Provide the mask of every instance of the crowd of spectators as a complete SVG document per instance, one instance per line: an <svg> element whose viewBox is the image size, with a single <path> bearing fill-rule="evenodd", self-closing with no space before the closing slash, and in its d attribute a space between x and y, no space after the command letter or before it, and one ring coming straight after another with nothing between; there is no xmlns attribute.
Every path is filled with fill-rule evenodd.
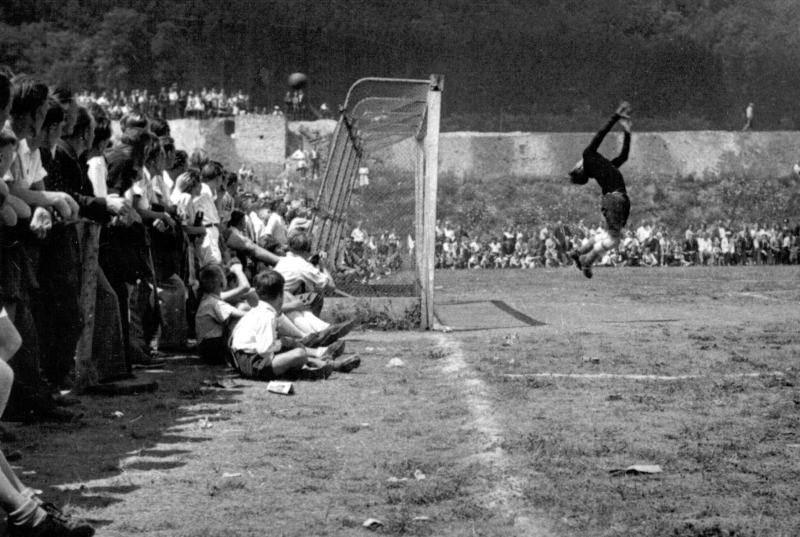
<svg viewBox="0 0 800 537"><path fill-rule="evenodd" d="M240 91L228 93L222 88L218 89L214 87L209 90L204 87L200 90L180 89L176 83L169 88L163 87L157 92L144 89L133 89L128 92L115 89L98 93L85 91L77 95L78 104L87 107L96 103L105 109L112 120L118 120L131 113L168 120L184 118L205 119L217 117L229 117L249 113L267 113L261 109L257 110L251 107L250 96Z"/></svg>
<svg viewBox="0 0 800 537"><path fill-rule="evenodd" d="M76 95L78 104L85 107L97 104L107 111L110 118L117 121L130 114L140 115L167 120L182 119L206 119L222 117L231 117L247 114L286 116L291 122L318 118L327 119L332 118L332 112L326 103L322 103L313 118L303 90L291 90L286 93L282 107L278 105L269 110L265 107L253 106L249 95L240 90L229 93L223 88L212 87L209 91L205 86L200 91L181 89L174 83L170 88L162 87L158 92L145 89L135 89L128 91L114 89L110 91L94 92L84 91Z"/></svg>
<svg viewBox="0 0 800 537"><path fill-rule="evenodd" d="M81 395L84 389L136 383L136 369L165 366L164 352L195 350L206 363L233 366L242 376L262 380L285 378L318 380L359 366L360 358L344 354L343 337L354 327L351 321L331 325L320 318L324 292L336 289L324 257L310 253L309 214L302 200L293 200L285 190L277 197L239 193L239 182L252 180L252 170L230 171L200 148L189 153L175 145L163 113L147 108L121 116L122 135L112 140L111 112L121 99L103 106L64 87L49 87L33 77L0 73L0 276L0 412L4 421L73 423L83 418ZM17 478L0 452L0 507L7 512L12 535L93 535L93 527L44 502Z"/></svg>
<svg viewBox="0 0 800 537"><path fill-rule="evenodd" d="M399 271L404 267L408 267L413 262L414 244L413 238L409 235L405 240L405 245L395 230L386 230L376 233L369 233L363 227L363 222L359 221L352 230L350 235L342 238L333 265L337 279L343 282L355 282L366 283L371 280L379 280L383 277Z"/></svg>
<svg viewBox="0 0 800 537"><path fill-rule="evenodd" d="M736 226L729 221L691 225L684 231L676 231L654 221L643 220L638 227L626 231L618 247L608 252L598 264L606 266L637 266L656 267L700 265L705 266L798 264L800 247L800 223L793 226L788 222L768 224L764 222L749 223ZM448 220L436 227L436 267L454 269L524 268L568 266L573 262L566 254L569 250L578 248L591 237L606 232L602 223L595 229L581 221L570 226L561 221L534 228L510 225L498 233L490 235L454 227Z"/></svg>
<svg viewBox="0 0 800 537"><path fill-rule="evenodd" d="M691 225L684 231L674 231L654 221L643 220L637 228L625 231L620 245L606 254L598 264L604 266L674 267L679 266L779 265L800 264L800 224L755 222L736 227L729 221ZM484 269L558 267L571 265L572 261L567 252L580 246L591 237L606 232L601 222L595 229L581 221L570 226L560 221L534 228L512 225L492 234L452 225L451 221L437 222L434 263L437 269ZM334 265L338 274L345 279L365 281L380 278L402 268L404 264L413 262L414 240L409 236L403 242L394 231L385 230L376 234L367 233L360 221L342 243Z"/></svg>

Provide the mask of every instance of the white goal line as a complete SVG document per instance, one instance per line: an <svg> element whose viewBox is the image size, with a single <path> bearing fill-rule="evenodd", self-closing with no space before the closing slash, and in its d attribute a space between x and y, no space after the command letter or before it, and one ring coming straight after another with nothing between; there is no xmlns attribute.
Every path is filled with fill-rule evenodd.
<svg viewBox="0 0 800 537"><path fill-rule="evenodd" d="M756 373L728 374L717 377L712 377L708 375L680 375L676 376L658 375L626 374L594 373L596 374L543 373L525 374L503 374L502 377L511 378L563 378L586 379L616 379L639 380L658 380L669 381L699 379L710 379L708 380L766 377L774 376L781 377L785 376L782 372L772 371L774 372Z"/></svg>

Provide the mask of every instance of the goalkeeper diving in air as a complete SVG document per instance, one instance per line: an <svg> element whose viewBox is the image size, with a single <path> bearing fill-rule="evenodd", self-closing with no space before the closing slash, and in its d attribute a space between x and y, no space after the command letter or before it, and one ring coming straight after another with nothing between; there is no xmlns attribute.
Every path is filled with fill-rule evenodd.
<svg viewBox="0 0 800 537"><path fill-rule="evenodd" d="M618 245L621 239L621 231L627 222L630 211L630 201L628 197L624 180L619 167L627 161L630 147L631 133L630 105L623 101L608 122L594 137L583 153L583 157L569 173L571 182L578 185L586 184L593 177L602 189L601 210L607 225L607 235L598 234L576 250L570 250L568 254L587 278L592 278L592 264ZM604 138L618 121L624 130L624 140L622 149L619 155L610 161L601 155L598 150Z"/></svg>

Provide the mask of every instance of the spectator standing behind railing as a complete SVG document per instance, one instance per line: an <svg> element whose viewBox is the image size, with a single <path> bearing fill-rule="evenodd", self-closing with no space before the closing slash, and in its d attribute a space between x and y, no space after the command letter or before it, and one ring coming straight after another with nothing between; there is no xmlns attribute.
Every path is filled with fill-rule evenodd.
<svg viewBox="0 0 800 537"><path fill-rule="evenodd" d="M9 227L2 230L4 250L0 265L2 269L2 298L11 319L23 339L23 346L10 362L15 374L14 387L4 418L28 421L71 421L80 415L56 407L48 386L41 377L39 337L33 318L34 298L40 284L36 278L40 250L38 239L45 237L52 225L51 215L47 208L54 207L62 219L78 213L78 206L70 196L60 192L45 192L43 180L47 173L41 165L40 150L35 146L47 112L48 87L30 77L14 77L11 97L10 120L5 126L19 141L7 181L9 193L33 207L32 220L21 220L14 228ZM0 77L0 91L9 80L4 77ZM2 103L3 119L8 108L6 103Z"/></svg>
<svg viewBox="0 0 800 537"><path fill-rule="evenodd" d="M82 254L80 246L84 228L73 222L57 222L50 231L47 242L41 248L41 264L39 274L41 294L45 301L40 309L42 315L41 326L48 326L47 331L43 332L41 345L43 369L52 384L62 389L71 389L74 382L74 355L83 327L83 309L80 301L81 289L81 268ZM108 205L104 199L94 197L93 189L81 166L80 158L92 144L95 126L94 118L81 106L71 133L58 142L50 171L45 179L47 190L66 192L76 199L80 208L79 215L103 224L111 220L107 208L120 212L129 210L130 206L120 199ZM120 373L125 372L123 363Z"/></svg>
<svg viewBox="0 0 800 537"><path fill-rule="evenodd" d="M142 259L142 251L139 245L141 235L133 228L133 224L142 222L138 213L134 212L128 217L116 218L101 230L99 260L102 269L118 299L125 351L127 372L131 373L135 357L130 342L130 328L129 287L133 288L137 280L142 278L147 270ZM108 170L107 181L108 196L122 196L131 189L142 170L149 148L151 137L144 129L132 128L125 131L117 144L105 152Z"/></svg>

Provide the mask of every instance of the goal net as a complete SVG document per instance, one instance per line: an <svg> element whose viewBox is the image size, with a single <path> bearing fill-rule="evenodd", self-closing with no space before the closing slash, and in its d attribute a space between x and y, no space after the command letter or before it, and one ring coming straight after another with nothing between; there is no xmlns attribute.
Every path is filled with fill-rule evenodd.
<svg viewBox="0 0 800 537"><path fill-rule="evenodd" d="M415 80L368 78L359 80L350 88L331 142L328 158L319 185L311 231L314 251L326 253L328 267L336 280L338 289L353 296L392 297L402 296L420 298L421 328L430 329L433 323L433 287L439 128L442 77L434 75L430 80Z"/></svg>

